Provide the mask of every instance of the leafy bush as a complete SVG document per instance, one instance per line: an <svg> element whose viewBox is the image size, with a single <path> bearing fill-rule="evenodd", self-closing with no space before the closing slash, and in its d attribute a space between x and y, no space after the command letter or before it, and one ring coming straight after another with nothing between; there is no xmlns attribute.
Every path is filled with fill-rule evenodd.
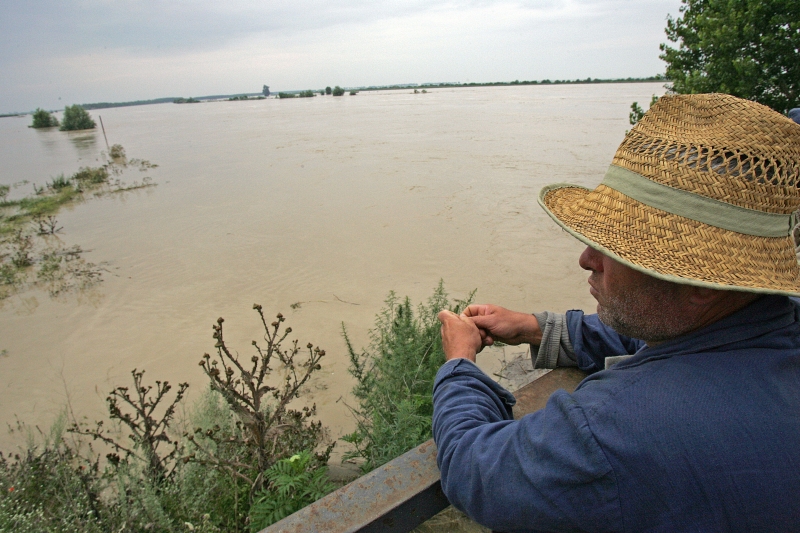
<svg viewBox="0 0 800 533"><path fill-rule="evenodd" d="M368 349L356 354L343 324L342 330L350 358L349 372L358 380L352 392L358 402L358 408L350 408L357 421L357 429L342 439L354 445L355 450L345 454L345 458L362 458L364 462L361 467L364 472L370 471L431 438L432 390L436 372L445 360L441 345L440 326L437 316L442 309L450 309L459 314L471 301L474 291L464 300L458 300L451 306L441 280L427 303L417 307L416 316L408 298L401 300L391 291L380 313L376 316L375 327L370 333L371 343Z"/></svg>
<svg viewBox="0 0 800 533"><path fill-rule="evenodd" d="M328 85L325 89L325 94L330 95L331 95L332 91L332 88L329 86Z"/></svg>
<svg viewBox="0 0 800 533"><path fill-rule="evenodd" d="M308 97L313 97L315 96L314 91L310 90L305 90L307 91L301 91L298 96L301 98Z"/></svg>
<svg viewBox="0 0 800 533"><path fill-rule="evenodd" d="M282 99L287 98L295 98L295 94L293 93L278 92L278 98Z"/></svg>
<svg viewBox="0 0 800 533"><path fill-rule="evenodd" d="M60 130L65 131L92 129L96 127L96 124L87 111L80 106L76 104L75 105L66 107L64 113Z"/></svg>
<svg viewBox="0 0 800 533"><path fill-rule="evenodd" d="M311 453L307 450L277 462L264 474L269 483L268 488L262 491L256 498L250 510L250 530L256 532L288 516L328 494L335 488L327 476L327 467L319 467Z"/></svg>
<svg viewBox="0 0 800 533"><path fill-rule="evenodd" d="M351 90L349 94L352 95L356 95L357 93L357 91L353 90Z"/></svg>
<svg viewBox="0 0 800 533"><path fill-rule="evenodd" d="M58 126L59 124L58 120L49 112L38 107L33 114L31 127L36 128L45 128Z"/></svg>
<svg viewBox="0 0 800 533"><path fill-rule="evenodd" d="M332 95L335 96L340 96L344 95L345 91L344 89L337 85L332 91Z"/></svg>

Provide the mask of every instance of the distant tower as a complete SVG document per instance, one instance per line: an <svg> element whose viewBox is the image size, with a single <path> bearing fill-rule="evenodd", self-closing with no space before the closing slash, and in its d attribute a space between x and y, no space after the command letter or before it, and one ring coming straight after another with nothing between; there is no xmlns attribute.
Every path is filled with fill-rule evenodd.
<svg viewBox="0 0 800 533"><path fill-rule="evenodd" d="M264 84L262 92L265 97L271 96L270 95L270 93L269 86L265 85Z"/></svg>

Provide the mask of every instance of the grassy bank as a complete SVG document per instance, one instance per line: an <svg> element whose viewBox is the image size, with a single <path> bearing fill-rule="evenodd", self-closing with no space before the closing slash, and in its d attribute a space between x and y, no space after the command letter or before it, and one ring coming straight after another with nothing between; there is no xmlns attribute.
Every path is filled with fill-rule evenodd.
<svg viewBox="0 0 800 533"><path fill-rule="evenodd" d="M14 200L7 198L12 190L28 183L0 184L0 302L14 294L36 287L46 289L53 297L68 291L89 288L102 280L105 265L88 262L83 258L84 250L78 245L67 246L60 237L64 231L56 216L63 207L80 203L95 197L155 186L149 176L128 185L119 178L126 169L133 168L143 171L158 167L148 161L137 159L127 160L123 147L114 144L107 154L108 161L100 167L83 167L69 177L62 174L52 178L42 186L33 185L34 193Z"/></svg>

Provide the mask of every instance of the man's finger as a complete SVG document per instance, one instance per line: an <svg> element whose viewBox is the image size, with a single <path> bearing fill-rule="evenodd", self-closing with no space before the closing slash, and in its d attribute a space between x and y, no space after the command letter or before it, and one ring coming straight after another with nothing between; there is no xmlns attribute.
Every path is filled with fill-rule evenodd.
<svg viewBox="0 0 800 533"><path fill-rule="evenodd" d="M437 317L443 325L446 321L451 320L454 318L458 318L458 316L454 313L451 311L447 310L443 310L438 313Z"/></svg>
<svg viewBox="0 0 800 533"><path fill-rule="evenodd" d="M472 317L481 316L487 314L488 306L484 304L472 304L467 307L462 314L468 317Z"/></svg>

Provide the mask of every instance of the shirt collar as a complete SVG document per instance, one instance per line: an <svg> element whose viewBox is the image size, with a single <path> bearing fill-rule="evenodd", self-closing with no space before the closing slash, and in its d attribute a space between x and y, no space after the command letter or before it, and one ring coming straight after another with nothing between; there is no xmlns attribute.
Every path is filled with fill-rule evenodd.
<svg viewBox="0 0 800 533"><path fill-rule="evenodd" d="M779 295L765 295L728 316L703 328L652 347L645 345L629 359L619 363L619 367L632 365L654 357L670 356L709 351L731 344L742 342L790 325L797 320L796 315L800 309L800 305L787 297Z"/></svg>

